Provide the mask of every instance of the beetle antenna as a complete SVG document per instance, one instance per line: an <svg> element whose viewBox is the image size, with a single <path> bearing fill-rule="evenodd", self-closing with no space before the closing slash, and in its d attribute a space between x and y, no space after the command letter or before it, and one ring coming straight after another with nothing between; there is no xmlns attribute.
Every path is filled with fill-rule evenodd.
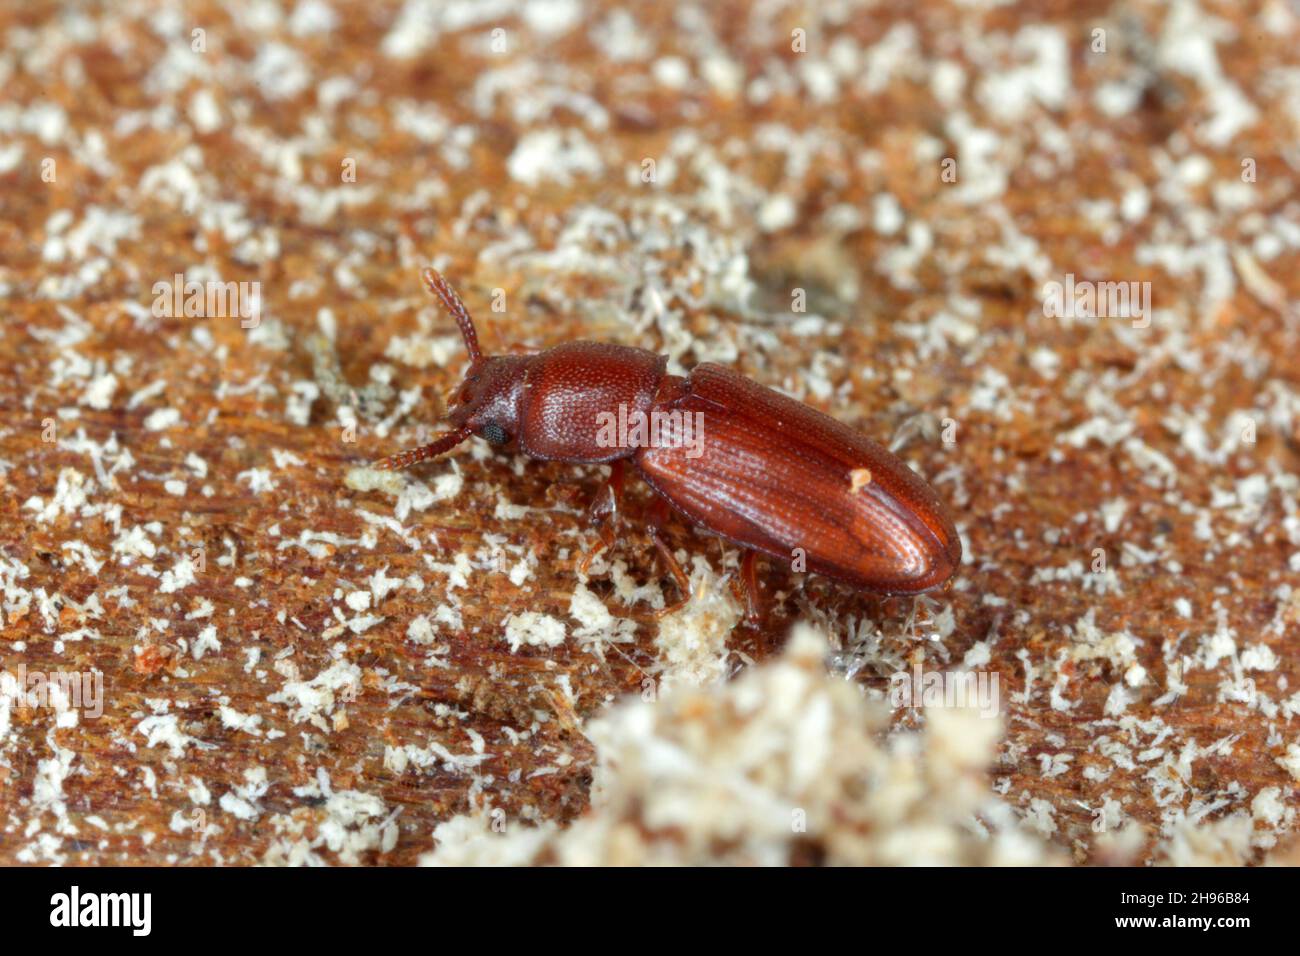
<svg viewBox="0 0 1300 956"><path fill-rule="evenodd" d="M459 327L472 363L477 363L481 356L475 328L471 317L459 296L442 275L432 268L425 268L422 273L422 277L429 291L438 297L445 308L456 321Z"/></svg>
<svg viewBox="0 0 1300 956"><path fill-rule="evenodd" d="M392 471L404 469L412 465L445 453L460 444L473 434L472 428L467 424L442 436L428 444L401 452L372 463L371 467L377 470Z"/></svg>

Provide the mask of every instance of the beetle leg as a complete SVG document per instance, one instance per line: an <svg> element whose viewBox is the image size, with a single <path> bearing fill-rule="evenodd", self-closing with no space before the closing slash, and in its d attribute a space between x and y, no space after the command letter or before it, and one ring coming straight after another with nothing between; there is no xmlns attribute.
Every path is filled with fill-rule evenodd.
<svg viewBox="0 0 1300 956"><path fill-rule="evenodd" d="M597 547L585 555L579 567L580 574L585 575L592 560L605 550L613 546L615 539L613 526L617 522L621 507L624 482L624 462L619 458L610 463L611 470L610 477L592 501L587 513L587 519L590 524L596 525L601 541Z"/></svg>
<svg viewBox="0 0 1300 956"><path fill-rule="evenodd" d="M652 541L676 582L682 596L678 602L655 612L652 617L656 620L679 610L684 607L690 602L692 595L689 579L679 563L656 530L652 528L648 531Z"/></svg>
<svg viewBox="0 0 1300 956"><path fill-rule="evenodd" d="M758 553L753 550L747 550L742 559L739 574L731 583L733 594L745 604L745 621L750 624L756 624L764 618L756 571Z"/></svg>
<svg viewBox="0 0 1300 956"><path fill-rule="evenodd" d="M680 601L653 614L656 619L681 609L691 600L692 594L689 578L660 535L659 530L668 515L667 505L663 498L656 496L647 520L647 531L660 556L674 579L682 596Z"/></svg>
<svg viewBox="0 0 1300 956"><path fill-rule="evenodd" d="M601 543L585 556L579 566L579 572L585 575L592 559L615 543L614 525L617 521L621 510L625 475L624 460L617 459L612 462L610 478L597 494L588 510L588 520L597 525ZM678 602L647 614L632 613L635 618L645 620L657 620L682 608L690 601L692 595L689 578L660 535L659 529L667 514L667 506L663 499L656 496L647 520L647 531L660 556L674 578L682 596Z"/></svg>

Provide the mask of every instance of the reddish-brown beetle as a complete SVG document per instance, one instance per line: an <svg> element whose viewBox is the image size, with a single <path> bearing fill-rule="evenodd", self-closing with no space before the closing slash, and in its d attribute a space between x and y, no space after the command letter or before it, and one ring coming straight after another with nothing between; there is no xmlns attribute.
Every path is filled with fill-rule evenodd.
<svg viewBox="0 0 1300 956"><path fill-rule="evenodd" d="M472 363L448 417L453 430L431 443L381 460L374 467L397 470L446 452L473 435L535 459L611 465L612 475L591 509L595 518L617 514L626 464L630 462L659 496L650 535L685 593L687 579L656 532L667 502L701 527L747 549L741 575L752 617L755 609L754 553L759 552L796 563L803 556L806 569L863 589L890 594L916 594L945 584L961 561L961 540L938 495L904 463L882 446L820 412L713 363L700 364L685 377L666 374L666 358L639 348L588 342L569 343L531 354L483 356L472 320L456 292L435 270L427 269L423 280L457 321ZM655 422L659 427L636 430L635 423ZM612 428L614 420L634 427Z"/></svg>

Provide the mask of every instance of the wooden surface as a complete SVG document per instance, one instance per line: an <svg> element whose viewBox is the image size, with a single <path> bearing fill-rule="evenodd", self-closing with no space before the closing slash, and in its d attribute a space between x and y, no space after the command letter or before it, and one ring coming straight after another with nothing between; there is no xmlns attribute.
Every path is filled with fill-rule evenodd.
<svg viewBox="0 0 1300 956"><path fill-rule="evenodd" d="M621 695L744 672L779 653L796 619L815 624L837 649L831 668L879 698L894 667L973 667L999 676L1004 717L986 785L1026 831L1079 863L1196 859L1206 831L1229 862L1251 862L1293 832L1300 759L1300 209L1300 25L1287 3L842 4L594 4L300 4L139 4L91 12L39 1L0 8L0 658L7 673L102 674L104 710L19 705L15 683L0 685L0 863L411 863L433 848L435 825L491 807L522 828L587 812L599 753L583 729ZM726 581L738 556L681 523L667 533L683 560L706 560L700 606L665 626L628 614L677 595L636 521L581 584L576 565L597 540L582 524L600 470L495 458L477 443L386 485L359 465L430 437L465 360L452 326L419 287L417 269L435 263L461 291L490 350L592 337L668 352L675 370L719 360L900 448L952 506L967 549L953 587L917 602L856 594L761 563L772 618L763 629L735 625ZM236 315L155 317L153 288L174 276L261 283L261 324L249 330ZM1151 282L1151 322L1046 315L1043 288L1065 279ZM343 384L388 380L394 394L365 390L359 417L312 335L332 332ZM791 848L790 860L814 862L834 838L824 833ZM906 734L926 718L899 710L892 733ZM1119 829L1130 838L1122 854L1100 838Z"/></svg>

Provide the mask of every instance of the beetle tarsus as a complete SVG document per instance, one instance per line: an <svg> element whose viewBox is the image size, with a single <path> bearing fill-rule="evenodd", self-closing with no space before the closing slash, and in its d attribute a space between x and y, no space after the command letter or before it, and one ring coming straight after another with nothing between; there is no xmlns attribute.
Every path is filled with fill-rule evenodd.
<svg viewBox="0 0 1300 956"><path fill-rule="evenodd" d="M766 617L762 606L756 569L758 554L755 550L747 550L742 559L739 574L732 581L733 594L745 605L745 620L747 624L754 625L761 623Z"/></svg>

